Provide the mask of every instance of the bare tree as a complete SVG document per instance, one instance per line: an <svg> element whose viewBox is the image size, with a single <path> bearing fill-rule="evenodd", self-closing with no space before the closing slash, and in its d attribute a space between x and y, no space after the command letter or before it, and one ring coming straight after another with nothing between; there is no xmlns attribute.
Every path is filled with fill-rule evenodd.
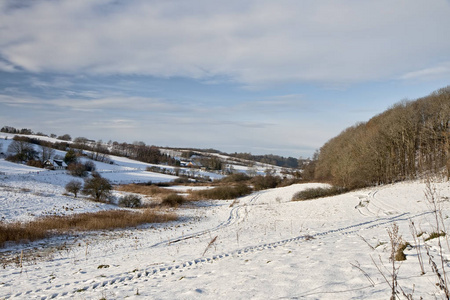
<svg viewBox="0 0 450 300"><path fill-rule="evenodd" d="M110 195L112 189L112 185L111 184L108 180L97 175L91 178L85 180L85 184L83 189L82 192L83 194L92 196L96 201L106 201Z"/></svg>
<svg viewBox="0 0 450 300"><path fill-rule="evenodd" d="M78 193L82 188L82 184L81 182L76 180L71 180L65 187L66 191L70 193L73 193L75 198L76 198Z"/></svg>
<svg viewBox="0 0 450 300"><path fill-rule="evenodd" d="M49 147L45 145L41 145L41 161L44 162L47 160L51 159L55 154L55 150L54 149Z"/></svg>
<svg viewBox="0 0 450 300"><path fill-rule="evenodd" d="M18 162L19 161L27 161L35 158L37 153L36 152L31 144L27 142L22 139L17 139L15 138L13 142L8 146L8 152L12 154Z"/></svg>

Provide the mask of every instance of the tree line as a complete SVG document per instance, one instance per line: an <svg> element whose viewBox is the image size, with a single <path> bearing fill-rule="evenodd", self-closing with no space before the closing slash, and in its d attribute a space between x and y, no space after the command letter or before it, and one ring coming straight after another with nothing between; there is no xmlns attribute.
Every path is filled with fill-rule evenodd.
<svg viewBox="0 0 450 300"><path fill-rule="evenodd" d="M324 144L316 154L312 164L314 168L313 179L330 182L335 185L347 188L355 188L378 184L391 183L397 181L416 178L420 175L429 173L434 174L446 170L446 175L450 178L450 131L449 127L450 115L450 86L432 93L428 96L412 101L403 101L394 105L389 109L366 122L357 124L346 129L341 133Z"/></svg>
<svg viewBox="0 0 450 300"><path fill-rule="evenodd" d="M300 167L302 162L300 160L293 157L284 157L277 155L272 154L260 155L253 155L250 153L240 153L234 152L236 153L226 154L228 156L246 160L259 162L261 163L273 165L281 167L292 168L296 168Z"/></svg>

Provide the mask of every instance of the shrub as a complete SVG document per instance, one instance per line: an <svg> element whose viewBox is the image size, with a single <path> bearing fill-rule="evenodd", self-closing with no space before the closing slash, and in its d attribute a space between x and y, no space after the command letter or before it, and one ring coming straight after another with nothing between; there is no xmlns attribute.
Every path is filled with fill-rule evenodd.
<svg viewBox="0 0 450 300"><path fill-rule="evenodd" d="M182 176L173 180L174 183L179 184L192 183L192 182L188 177Z"/></svg>
<svg viewBox="0 0 450 300"><path fill-rule="evenodd" d="M161 204L164 205L173 207L177 207L182 204L185 200L184 197L175 193L171 193L173 194L170 194L164 198Z"/></svg>
<svg viewBox="0 0 450 300"><path fill-rule="evenodd" d="M64 158L64 162L68 165L72 164L73 163L77 163L77 162L78 159L77 154L74 149L69 149L66 153L66 154Z"/></svg>
<svg viewBox="0 0 450 300"><path fill-rule="evenodd" d="M119 199L118 205L122 207L135 208L141 207L142 206L142 202L140 197L136 195L125 195Z"/></svg>
<svg viewBox="0 0 450 300"><path fill-rule="evenodd" d="M75 194L74 195L75 199L76 198L78 193L82 188L82 184L80 181L76 180L71 180L65 187L66 191L69 193Z"/></svg>
<svg viewBox="0 0 450 300"><path fill-rule="evenodd" d="M99 176L96 176L85 180L84 189L83 187L82 193L86 195L90 195L92 197L97 201L106 201L111 194L112 186L110 182L106 179Z"/></svg>
<svg viewBox="0 0 450 300"><path fill-rule="evenodd" d="M88 174L85 165L84 165L80 163L73 163L68 166L67 169L70 174L70 175L78 177L86 177Z"/></svg>
<svg viewBox="0 0 450 300"><path fill-rule="evenodd" d="M88 172L92 172L96 170L96 166L94 162L90 161L86 161L84 164L85 170Z"/></svg>
<svg viewBox="0 0 450 300"><path fill-rule="evenodd" d="M276 186L279 187L284 187L289 186L295 184L301 183L302 182L301 179L295 178L285 178Z"/></svg>
<svg viewBox="0 0 450 300"><path fill-rule="evenodd" d="M348 191L347 189L339 187L332 187L330 188L314 188L306 189L302 191L298 192L294 195L292 200L295 201L300 201L319 198L332 196L344 193Z"/></svg>
<svg viewBox="0 0 450 300"><path fill-rule="evenodd" d="M220 181L224 182L240 182L249 180L251 178L247 174L238 172L240 173L234 173L229 175L225 177Z"/></svg>
<svg viewBox="0 0 450 300"><path fill-rule="evenodd" d="M254 186L255 190L260 190L274 188L281 182L281 178L279 176L269 175L263 176L259 175L252 178L252 182Z"/></svg>
<svg viewBox="0 0 450 300"><path fill-rule="evenodd" d="M32 159L34 160L29 160L27 163L28 166L36 167L38 168L42 168L44 167L42 162L38 160L36 160Z"/></svg>
<svg viewBox="0 0 450 300"><path fill-rule="evenodd" d="M233 199L250 194L253 190L245 184L239 184L235 186L220 186L212 189L195 191L191 195L191 199L194 200L212 199L225 200Z"/></svg>

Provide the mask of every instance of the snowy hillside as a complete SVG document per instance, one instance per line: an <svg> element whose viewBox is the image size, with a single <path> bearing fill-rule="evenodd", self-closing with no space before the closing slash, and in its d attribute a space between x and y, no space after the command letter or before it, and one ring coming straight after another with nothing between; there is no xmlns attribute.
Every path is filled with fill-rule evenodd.
<svg viewBox="0 0 450 300"><path fill-rule="evenodd" d="M37 242L27 245L12 245L0 251L4 266L0 271L0 298L23 299L224 299L297 299L387 299L391 291L372 261L380 256L385 264L389 264L389 253L387 228L397 223L405 240L412 243L409 227L411 219L421 231L429 233L433 230L433 216L423 193L426 184L416 181L361 190L338 196L304 202L291 202L293 194L308 187L323 186L322 184L303 184L263 191L232 201L206 201L179 210L182 219L175 223L81 235L73 239L55 238L45 243ZM69 178L61 174L52 175L48 172L18 175L13 173L0 177L0 197L2 218L24 220L33 214L64 213L67 207L74 212L107 209L108 206L62 196L62 186ZM440 292L434 284L435 277L426 263L426 275L421 276L415 248L405 250L408 259L400 266L399 284L410 294L414 286L414 297L432 298ZM441 181L434 184L442 202L445 217L449 214L450 182ZM119 178L130 178L135 173L125 170L114 174ZM21 256L22 249L25 257L22 265L5 262ZM432 255L437 254L436 242L430 241ZM123 161L122 168L133 167ZM2 163L4 171L10 165Z"/></svg>

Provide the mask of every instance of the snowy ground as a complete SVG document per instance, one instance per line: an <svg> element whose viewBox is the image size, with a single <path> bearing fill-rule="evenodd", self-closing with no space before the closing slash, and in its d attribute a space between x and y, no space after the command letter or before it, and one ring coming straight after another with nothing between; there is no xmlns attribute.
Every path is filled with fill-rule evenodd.
<svg viewBox="0 0 450 300"><path fill-rule="evenodd" d="M205 201L179 210L180 221L167 224L143 226L139 228L81 234L71 237L55 238L26 245L12 245L0 250L0 299L251 299L388 299L391 291L371 259L379 263L379 256L387 267L389 254L387 229L395 222L405 240L413 244L409 228L410 220L414 221L419 231L432 232L433 216L424 196L425 183L416 181L365 189L338 196L304 202L291 202L292 195L298 191L322 184L304 184L263 191L232 201ZM8 176L0 175L0 216L6 220L27 220L38 215L70 213L106 209L111 207L62 195L64 184L73 177L59 173L11 172ZM416 250L412 248L406 251L407 259L400 267L399 284L410 294L414 286L414 298L433 299L438 292L436 281L424 255L426 274L421 276ZM450 214L450 182L441 180L435 184L443 207L445 222ZM135 172L116 170L103 170L127 181ZM436 241L431 241L431 254L437 259ZM25 261L20 265L21 250Z"/></svg>

